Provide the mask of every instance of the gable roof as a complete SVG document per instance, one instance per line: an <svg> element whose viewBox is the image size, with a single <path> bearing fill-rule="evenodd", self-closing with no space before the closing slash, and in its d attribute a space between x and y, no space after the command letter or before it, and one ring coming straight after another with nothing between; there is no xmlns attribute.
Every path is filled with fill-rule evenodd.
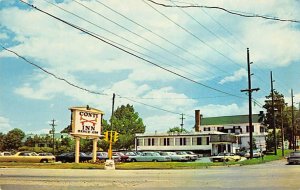
<svg viewBox="0 0 300 190"><path fill-rule="evenodd" d="M201 121L201 125L217 125L234 124L249 123L249 119L248 115L237 115L235 116L228 116L214 117L202 118ZM259 114L252 114L252 122L255 123L260 123L259 118Z"/></svg>

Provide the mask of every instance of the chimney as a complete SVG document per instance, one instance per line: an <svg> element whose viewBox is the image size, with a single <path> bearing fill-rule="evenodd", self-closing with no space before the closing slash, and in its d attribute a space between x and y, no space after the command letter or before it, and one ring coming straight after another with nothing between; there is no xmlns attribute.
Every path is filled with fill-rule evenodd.
<svg viewBox="0 0 300 190"><path fill-rule="evenodd" d="M201 119L200 114L200 110L195 110L195 132L200 132L201 131L200 128L200 121Z"/></svg>

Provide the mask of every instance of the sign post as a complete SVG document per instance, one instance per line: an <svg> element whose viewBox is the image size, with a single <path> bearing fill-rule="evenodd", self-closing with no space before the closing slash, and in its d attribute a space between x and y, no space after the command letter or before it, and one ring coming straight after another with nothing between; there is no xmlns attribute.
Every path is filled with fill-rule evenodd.
<svg viewBox="0 0 300 190"><path fill-rule="evenodd" d="M85 107L75 107L69 108L71 111L71 124L72 130L70 134L74 137L76 141L75 146L75 163L79 163L80 159L79 160L80 148L80 138L89 138L93 139L93 157L92 161L96 163L97 144L98 140L101 135L101 127L102 117L105 113L100 110L98 110L87 106Z"/></svg>

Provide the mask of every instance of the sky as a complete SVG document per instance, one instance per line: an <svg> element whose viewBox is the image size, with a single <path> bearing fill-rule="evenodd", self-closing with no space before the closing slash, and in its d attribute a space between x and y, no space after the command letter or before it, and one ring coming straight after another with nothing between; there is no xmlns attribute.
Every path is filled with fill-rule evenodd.
<svg viewBox="0 0 300 190"><path fill-rule="evenodd" d="M251 72L252 88L261 88L253 93L253 114L265 111L262 107L266 96L270 94L271 84L270 74L272 70L274 89L285 96L286 103L291 106L291 89L293 89L295 107L300 101L300 52L300 1L296 0L235 1L205 0L201 1L189 0L172 1L166 0L156 0L156 2L174 6L165 7L146 0L107 1L99 0L30 0L24 1L34 7L17 0L0 0L0 97L0 132L5 133L14 128L18 128L27 133L49 133L51 120L56 119L56 131L60 131L70 124L70 107L90 105L88 106L105 111L104 119L109 120L111 115L113 93L116 93L115 108L128 104L133 105L146 126L146 132L165 132L170 128L179 127L181 123L181 114L184 114L183 127L190 132L194 129L194 110L200 110L204 117L240 115L248 114L248 95L240 90L248 89L247 64L247 47L251 64ZM279 21L254 17L243 17L217 9L196 7L192 8L179 8L175 5L185 6L190 5L218 7L238 13L250 15L258 15L295 21Z"/></svg>

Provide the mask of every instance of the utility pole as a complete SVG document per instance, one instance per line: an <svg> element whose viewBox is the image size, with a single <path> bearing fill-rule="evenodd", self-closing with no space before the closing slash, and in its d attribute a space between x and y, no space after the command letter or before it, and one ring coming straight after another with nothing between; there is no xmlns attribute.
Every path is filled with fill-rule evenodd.
<svg viewBox="0 0 300 190"><path fill-rule="evenodd" d="M248 94L249 100L248 98L249 104L249 129L250 147L250 159L254 158L253 157L253 135L252 116L252 92L254 91L258 91L259 89L260 88L256 88L252 89L251 86L251 76L250 63L251 65L250 61L249 52L249 48L247 48L247 57L248 75L248 89L242 90L240 91L243 92L248 92Z"/></svg>
<svg viewBox="0 0 300 190"><path fill-rule="evenodd" d="M115 95L115 93L113 93L112 103L112 107L111 122L111 132L108 134L110 135L109 146L108 156L111 161L112 158L112 144L113 136L112 132L113 130L113 125L114 111Z"/></svg>
<svg viewBox="0 0 300 190"><path fill-rule="evenodd" d="M277 155L277 142L276 133L275 118L274 98L274 93L273 82L275 82L272 77L272 71L270 72L271 84L271 88L272 104L272 120L273 130L274 146L274 154Z"/></svg>
<svg viewBox="0 0 300 190"><path fill-rule="evenodd" d="M51 132L52 132L53 147L53 156L55 153L55 128L56 124L55 126L55 120L53 119L51 124L49 125L52 126Z"/></svg>
<svg viewBox="0 0 300 190"><path fill-rule="evenodd" d="M293 97L294 99L293 93L293 89L291 89L291 94L292 108L292 138L293 148L296 152L296 136L295 132L296 133L295 129L294 118L294 104Z"/></svg>
<svg viewBox="0 0 300 190"><path fill-rule="evenodd" d="M280 109L281 121L281 139L282 153L282 157L284 157L284 135L283 120L283 106L284 108L283 104Z"/></svg>
<svg viewBox="0 0 300 190"><path fill-rule="evenodd" d="M184 125L183 121L185 118L184 119L184 114L182 112L181 116L180 120L181 118L181 125L180 123L181 129L181 133L183 130L183 125Z"/></svg>

